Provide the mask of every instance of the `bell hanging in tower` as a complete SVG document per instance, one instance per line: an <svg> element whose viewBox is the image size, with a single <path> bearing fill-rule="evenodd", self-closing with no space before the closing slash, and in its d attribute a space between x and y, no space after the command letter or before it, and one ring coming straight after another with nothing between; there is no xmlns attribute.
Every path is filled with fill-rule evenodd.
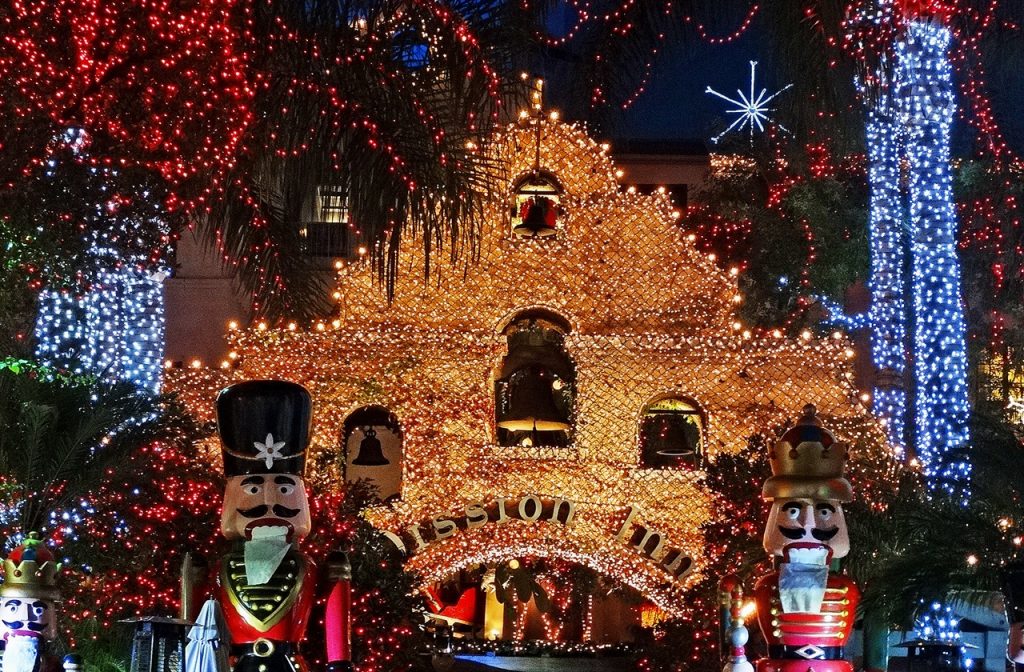
<svg viewBox="0 0 1024 672"><path fill-rule="evenodd" d="M526 212L521 222L512 229L516 235L527 237L549 237L556 234L554 223L555 218L554 213L555 204L547 197L536 195L525 205Z"/></svg>
<svg viewBox="0 0 1024 672"><path fill-rule="evenodd" d="M359 451L356 457L352 462L353 465L364 466L382 466L390 464L389 460L383 454L381 441L376 436L376 431L371 427L367 427L364 431L364 438L360 441Z"/></svg>
<svg viewBox="0 0 1024 672"><path fill-rule="evenodd" d="M699 437L699 430L695 427L696 436L692 436L687 430L688 423L683 415L672 413L660 413L649 418L646 434L648 452L664 457L680 459L694 458L697 453Z"/></svg>
<svg viewBox="0 0 1024 672"><path fill-rule="evenodd" d="M556 407L553 396L553 388L554 376L544 368L534 365L518 371L509 378L509 396L507 410L497 422L497 426L510 431L568 431L571 426L565 414Z"/></svg>

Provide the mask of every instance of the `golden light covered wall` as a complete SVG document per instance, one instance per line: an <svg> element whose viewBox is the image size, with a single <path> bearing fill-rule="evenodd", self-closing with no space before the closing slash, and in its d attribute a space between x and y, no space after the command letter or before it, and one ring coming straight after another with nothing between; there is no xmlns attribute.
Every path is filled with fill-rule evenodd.
<svg viewBox="0 0 1024 672"><path fill-rule="evenodd" d="M883 451L884 436L857 401L848 364L852 351L844 338L790 340L777 335L753 335L732 316L740 299L734 280L682 237L665 194L641 195L621 190L608 154L576 126L546 121L541 130L541 168L555 175L563 190L556 237L528 240L511 236L512 187L533 168L535 132L532 119L499 135L490 150L506 169L508 191L492 203L480 239L480 260L468 266L434 265L429 282L422 280L420 242L409 240L391 303L365 261L344 266L339 272L337 317L309 328L254 328L230 333L239 367L218 375L239 378L285 378L308 386L316 403L314 449L338 453L345 418L358 407L377 403L396 415L402 427L404 456L401 501L366 512L378 527L408 536L409 527L421 523L424 537L439 531L432 521L464 517L467 505L508 498L510 505L528 495L569 500L577 507L573 523L513 520L457 530L411 556L409 566L433 580L470 563L534 554L574 559L635 586L671 613L682 609L681 591L696 573L676 577L666 569L676 549L691 555L699 573L703 546L698 527L714 514L699 471L641 468L638 433L643 410L656 399L672 396L696 401L704 415L707 455L741 450L751 436L797 417L803 405L812 401L836 435L859 444L856 450ZM564 349L575 364L577 393L571 445L562 448L497 446L494 422L494 376L508 345L501 331L518 313L531 308L545 308L570 323ZM659 532L665 542L654 561L629 544L634 525ZM197 387L198 371L178 372L193 403L211 404L215 386Z"/></svg>

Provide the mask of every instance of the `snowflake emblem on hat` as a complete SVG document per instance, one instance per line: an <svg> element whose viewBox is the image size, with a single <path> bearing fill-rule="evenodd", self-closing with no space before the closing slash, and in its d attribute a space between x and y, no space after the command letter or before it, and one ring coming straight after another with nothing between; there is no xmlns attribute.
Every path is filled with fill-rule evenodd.
<svg viewBox="0 0 1024 672"><path fill-rule="evenodd" d="M264 442L254 442L254 447L258 449L255 460L263 459L268 469L272 466L275 459L283 458L281 450L285 445L286 441L281 441L275 442L271 433L268 433Z"/></svg>

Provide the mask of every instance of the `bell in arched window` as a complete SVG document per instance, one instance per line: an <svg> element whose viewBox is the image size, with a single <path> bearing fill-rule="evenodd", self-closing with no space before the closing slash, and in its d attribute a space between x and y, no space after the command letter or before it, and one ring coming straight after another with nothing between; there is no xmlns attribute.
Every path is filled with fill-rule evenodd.
<svg viewBox="0 0 1024 672"><path fill-rule="evenodd" d="M555 224L557 219L556 206L553 200L547 197L537 194L522 203L520 214L521 220L512 230L517 235L527 237L550 237L556 234Z"/></svg>
<svg viewBox="0 0 1024 672"><path fill-rule="evenodd" d="M517 187L515 205L513 212L513 235L521 237L550 237L556 235L556 225L559 212L560 189L553 177L540 172L536 167L533 172Z"/></svg>
<svg viewBox="0 0 1024 672"><path fill-rule="evenodd" d="M513 431L566 431L571 427L566 414L558 409L554 401L553 392L554 375L540 366L530 366L511 374L508 383L509 395L507 408L497 423L498 427Z"/></svg>
<svg viewBox="0 0 1024 672"><path fill-rule="evenodd" d="M648 454L655 454L662 457L684 460L694 460L698 454L700 443L700 431L698 425L688 422L686 414L679 413L666 413L662 412L649 416L646 431L646 437Z"/></svg>
<svg viewBox="0 0 1024 672"><path fill-rule="evenodd" d="M389 460L384 456L380 440L376 438L376 432L372 427L368 427L364 430L364 438L361 440L358 454L352 462L353 465L366 466L382 466L390 464Z"/></svg>

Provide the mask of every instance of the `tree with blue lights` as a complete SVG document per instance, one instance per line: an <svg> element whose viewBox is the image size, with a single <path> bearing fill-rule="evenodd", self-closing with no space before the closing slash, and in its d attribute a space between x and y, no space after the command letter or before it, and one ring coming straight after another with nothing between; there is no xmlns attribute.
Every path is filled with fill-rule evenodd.
<svg viewBox="0 0 1024 672"><path fill-rule="evenodd" d="M906 155L909 165L909 207L912 304L914 320L913 352L914 376L914 445L929 481L963 482L970 472L967 461L941 462L943 455L969 443L965 326L959 264L956 248L957 223L950 176L950 129L955 109L950 63L946 57L952 35L936 15L908 2L905 37L897 46L896 93L901 121L906 131Z"/></svg>
<svg viewBox="0 0 1024 672"><path fill-rule="evenodd" d="M891 50L892 68L883 60L871 77L866 126L869 166L872 305L868 316L872 334L872 358L877 370L874 409L888 421L891 441L901 450L909 439L932 487L958 488L970 473L968 462L943 460L944 455L969 443L966 338L959 263L956 247L957 224L950 167L950 127L956 111L948 52L952 34L944 24L952 10L942 3L907 0L896 3L882 0L863 19L877 26L898 27ZM912 363L912 381L908 396L902 385L909 358ZM901 182L901 165L909 177L905 190ZM913 417L908 436L906 422Z"/></svg>

